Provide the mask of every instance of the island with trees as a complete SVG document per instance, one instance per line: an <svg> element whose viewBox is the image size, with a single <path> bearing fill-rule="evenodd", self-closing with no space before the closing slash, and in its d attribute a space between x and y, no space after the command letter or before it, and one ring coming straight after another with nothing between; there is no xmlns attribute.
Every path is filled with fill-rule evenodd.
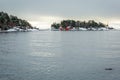
<svg viewBox="0 0 120 80"><path fill-rule="evenodd" d="M34 29L34 27L32 27L32 26L28 21L18 18L17 16L9 15L5 12L0 12L0 32L6 32L19 31L29 31Z"/></svg>
<svg viewBox="0 0 120 80"><path fill-rule="evenodd" d="M90 20L86 22L87 21L82 21L68 20L64 20L59 23L53 23L51 26L51 30L54 31L87 31L85 30L90 31L95 31L108 30L115 29L111 27L110 27L107 25L103 23L99 22L95 22L94 20Z"/></svg>

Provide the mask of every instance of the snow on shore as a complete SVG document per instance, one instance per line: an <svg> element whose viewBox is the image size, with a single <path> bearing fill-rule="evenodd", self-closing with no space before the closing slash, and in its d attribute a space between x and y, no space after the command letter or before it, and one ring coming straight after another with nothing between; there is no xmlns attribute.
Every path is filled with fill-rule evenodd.
<svg viewBox="0 0 120 80"><path fill-rule="evenodd" d="M37 29L21 29L17 27L12 27L14 28L9 29L3 32L29 32L40 31Z"/></svg>
<svg viewBox="0 0 120 80"><path fill-rule="evenodd" d="M104 31L112 30L116 30L114 29L110 29L102 27L100 28L76 28L78 29L74 28L73 28L67 31ZM66 30L57 29L51 28L51 31L66 31Z"/></svg>

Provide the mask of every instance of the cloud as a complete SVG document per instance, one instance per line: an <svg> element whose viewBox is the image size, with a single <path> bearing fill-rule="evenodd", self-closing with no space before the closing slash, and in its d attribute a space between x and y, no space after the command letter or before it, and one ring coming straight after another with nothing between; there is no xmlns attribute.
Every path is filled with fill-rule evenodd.
<svg viewBox="0 0 120 80"><path fill-rule="evenodd" d="M119 0L1 0L0 2L1 10L4 9L7 11L8 9L9 11L12 10L17 12L15 13L20 12L24 12L22 11L26 12L37 13L43 15L41 14L52 15L71 16L75 15L78 16L85 16L83 15L87 16L90 15L95 16L93 15L104 16L110 16L116 14L114 15L118 15L120 12L119 10L120 6L119 4L120 2Z"/></svg>
<svg viewBox="0 0 120 80"><path fill-rule="evenodd" d="M120 20L120 0L0 0L0 10L4 11L22 18L31 21L33 20L38 21L47 21L45 20L44 20L46 15L48 22L49 21L54 21L55 19L54 20L50 20L52 19L47 16L55 18L57 19L55 20L66 19L80 19L84 20L93 19L103 21L109 20L111 21L115 19ZM41 16L45 17L44 18L43 20ZM60 19L57 18L59 17Z"/></svg>

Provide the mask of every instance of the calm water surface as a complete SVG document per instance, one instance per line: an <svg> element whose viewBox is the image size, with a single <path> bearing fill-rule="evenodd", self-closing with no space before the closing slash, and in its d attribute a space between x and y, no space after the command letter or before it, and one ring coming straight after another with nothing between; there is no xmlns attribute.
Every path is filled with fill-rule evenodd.
<svg viewBox="0 0 120 80"><path fill-rule="evenodd" d="M120 78L120 31L88 31L70 32L46 31L42 31L40 32L36 32L6 33L0 33L0 80L119 80ZM114 69L110 71L106 71L105 68L109 68L109 67Z"/></svg>

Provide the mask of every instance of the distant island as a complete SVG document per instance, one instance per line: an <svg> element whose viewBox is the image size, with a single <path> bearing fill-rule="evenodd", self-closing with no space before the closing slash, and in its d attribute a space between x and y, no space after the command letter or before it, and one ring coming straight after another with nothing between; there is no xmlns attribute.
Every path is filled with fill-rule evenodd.
<svg viewBox="0 0 120 80"><path fill-rule="evenodd" d="M37 28L32 27L32 26L28 21L18 18L17 16L9 15L8 14L4 12L0 12L0 32L6 32L19 31L30 31L34 29L37 30L35 29L39 29Z"/></svg>
<svg viewBox="0 0 120 80"><path fill-rule="evenodd" d="M94 20L84 21L67 20L63 20L59 23L55 23L51 24L51 30L54 31L87 31L85 30L90 31L96 31L100 30L98 31L105 30L111 30L115 28L110 27L107 25L103 23L99 22L95 22ZM21 19L16 16L12 15L8 15L8 13L4 12L0 12L0 32L22 32L33 31L37 31L41 30L37 28L32 26L28 21Z"/></svg>
<svg viewBox="0 0 120 80"><path fill-rule="evenodd" d="M110 30L115 28L110 27L107 25L103 23L99 22L95 22L94 20L90 20L86 22L87 21L82 21L68 20L64 20L59 23L53 23L51 26L51 30L54 31L80 31L78 30L84 31L88 30L89 31L95 31L100 30L98 31L105 30Z"/></svg>

